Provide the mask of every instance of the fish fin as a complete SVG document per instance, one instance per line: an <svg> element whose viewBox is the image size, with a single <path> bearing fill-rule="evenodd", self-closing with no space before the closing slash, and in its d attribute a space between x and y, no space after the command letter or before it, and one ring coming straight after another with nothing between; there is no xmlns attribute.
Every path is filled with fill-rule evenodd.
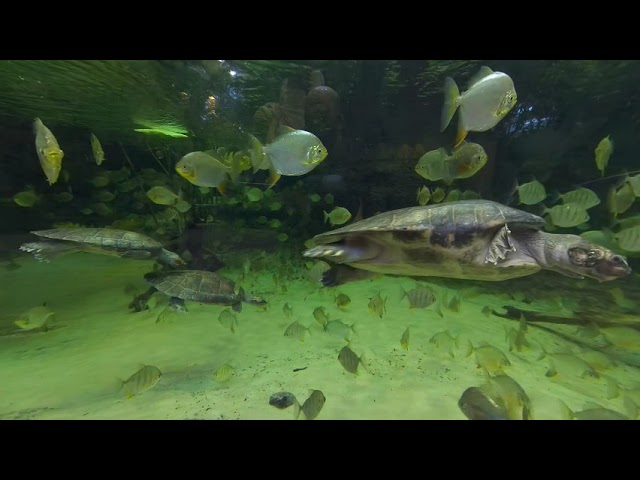
<svg viewBox="0 0 640 480"><path fill-rule="evenodd" d="M116 393L120 392L124 386L125 382L122 378L118 377L114 377L112 382L112 386L109 388L112 390Z"/></svg>
<svg viewBox="0 0 640 480"><path fill-rule="evenodd" d="M360 197L359 202L359 207L357 212L352 222L353 223L355 223L361 220L363 220L362 201Z"/></svg>
<svg viewBox="0 0 640 480"><path fill-rule="evenodd" d="M267 188L272 188L280 179L281 178L281 174L277 173L276 171L272 170L266 181L266 183L270 186Z"/></svg>
<svg viewBox="0 0 640 480"><path fill-rule="evenodd" d="M560 404L561 418L563 420L573 420L574 416L574 413L568 406L565 402L559 399L558 400Z"/></svg>
<svg viewBox="0 0 640 480"><path fill-rule="evenodd" d="M492 69L487 66L482 66L478 72L470 78L466 88L470 88L476 83L483 78L493 73L494 73Z"/></svg>
<svg viewBox="0 0 640 480"><path fill-rule="evenodd" d="M260 170L264 163L265 157L263 150L263 146L259 140L253 135L249 134L250 140L250 159L253 169L253 174Z"/></svg>
<svg viewBox="0 0 640 480"><path fill-rule="evenodd" d="M468 132L464 126L462 121L460 118L458 124L458 129L454 145L454 148L459 146L464 140L467 136Z"/></svg>
<svg viewBox="0 0 640 480"><path fill-rule="evenodd" d="M217 191L222 195L226 197L227 196L226 191L226 190L228 186L228 182L229 181L225 180L216 187Z"/></svg>
<svg viewBox="0 0 640 480"><path fill-rule="evenodd" d="M458 87L454 80L450 77L446 77L444 84L444 102L441 114L441 120L440 131L442 132L446 129L454 115L457 108L460 94Z"/></svg>
<svg viewBox="0 0 640 480"><path fill-rule="evenodd" d="M297 130L293 128L283 124L280 124L276 131L276 138L283 135L289 133L294 132Z"/></svg>
<svg viewBox="0 0 640 480"><path fill-rule="evenodd" d="M300 415L301 409L300 403L299 403L297 399L295 399L294 404L294 408L293 412L294 420L298 420Z"/></svg>

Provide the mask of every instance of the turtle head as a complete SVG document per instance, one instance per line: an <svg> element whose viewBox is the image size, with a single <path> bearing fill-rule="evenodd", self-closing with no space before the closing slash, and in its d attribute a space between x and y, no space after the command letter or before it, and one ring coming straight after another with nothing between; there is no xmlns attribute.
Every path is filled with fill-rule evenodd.
<svg viewBox="0 0 640 480"><path fill-rule="evenodd" d="M628 275L632 272L628 264L626 258L606 248L587 241L583 238L575 235L554 235L552 255L554 264L551 269L567 276L578 277L590 277L601 282L614 280Z"/></svg>
<svg viewBox="0 0 640 480"><path fill-rule="evenodd" d="M167 265L174 268L183 268L186 266L186 262L178 255L175 253L165 249L162 249L157 257L157 261L162 264Z"/></svg>

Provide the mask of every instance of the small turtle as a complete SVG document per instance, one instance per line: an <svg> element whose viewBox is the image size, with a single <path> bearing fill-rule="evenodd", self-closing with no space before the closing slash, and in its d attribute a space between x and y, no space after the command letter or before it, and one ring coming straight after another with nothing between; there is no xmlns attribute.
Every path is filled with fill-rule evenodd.
<svg viewBox="0 0 640 480"><path fill-rule="evenodd" d="M237 312L241 312L241 303L245 302L257 305L263 305L267 303L263 298L246 295L241 287L236 294L234 282L218 274L206 271L190 270L174 270L162 272L152 272L145 274L144 279L151 287L148 291L135 298L129 307L139 312L146 307L146 302L156 290L171 297L170 305L175 309L184 311L184 300L223 305L231 305L233 310Z"/></svg>
<svg viewBox="0 0 640 480"><path fill-rule="evenodd" d="M184 267L185 263L178 255L163 248L160 242L142 234L125 230L102 228L60 228L56 229L34 231L30 232L44 239L36 242L26 243L20 246L20 250L32 253L37 260L47 262L58 256L79 251L135 259L154 259L162 264L177 268Z"/></svg>
<svg viewBox="0 0 640 480"><path fill-rule="evenodd" d="M551 270L573 278L591 277L602 282L629 275L631 271L624 257L575 235L541 232L546 220L536 215L487 200L466 200L434 205L412 207L383 213L335 230L323 233L312 238L316 245L302 253L306 257L323 258L339 265L324 273L323 282L324 286L331 286L376 274L391 274L411 276L430 276L495 281L505 280L530 275L542 269ZM360 270L350 269L347 265Z"/></svg>

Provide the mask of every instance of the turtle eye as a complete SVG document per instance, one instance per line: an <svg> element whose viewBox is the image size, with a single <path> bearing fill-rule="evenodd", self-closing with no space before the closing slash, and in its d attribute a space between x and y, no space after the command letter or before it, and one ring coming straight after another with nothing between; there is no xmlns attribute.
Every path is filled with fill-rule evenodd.
<svg viewBox="0 0 640 480"><path fill-rule="evenodd" d="M614 264L618 265L622 265L625 263L621 256L615 255L609 260Z"/></svg>

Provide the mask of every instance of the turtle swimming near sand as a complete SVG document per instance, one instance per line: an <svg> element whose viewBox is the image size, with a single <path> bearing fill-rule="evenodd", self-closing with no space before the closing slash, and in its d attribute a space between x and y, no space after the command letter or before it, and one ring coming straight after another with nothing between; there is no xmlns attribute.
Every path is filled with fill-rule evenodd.
<svg viewBox="0 0 640 480"><path fill-rule="evenodd" d="M588 277L601 281L610 281L630 274L631 270L624 257L575 235L543 232L544 218L488 200L467 200L434 205L413 207L386 212L335 230L319 234L313 238L314 246L303 253L305 257L321 258L339 265L324 273L323 282L324 286L333 286L369 276L373 273L412 276L430 276L493 281L499 281L530 275L543 269L557 272L569 277L579 278Z"/></svg>
<svg viewBox="0 0 640 480"><path fill-rule="evenodd" d="M250 303L256 305L263 305L267 302L259 297L255 297L245 294L243 289L239 288L237 292L234 282L218 274L212 272L195 270L175 270L171 271L147 273L143 278L151 287L148 291L135 298L129 307L137 311L141 311L146 308L146 303L154 292L158 291L171 297L171 306L184 312L184 300L223 305L231 305L234 311L240 312L242 302Z"/></svg>
<svg viewBox="0 0 640 480"><path fill-rule="evenodd" d="M153 259L162 264L177 268L182 267L186 264L177 254L165 249L160 242L140 233L124 230L104 228L59 228L30 232L42 238L40 241L22 244L20 250L32 253L37 260L47 262L58 256L81 251L86 252L132 259Z"/></svg>

